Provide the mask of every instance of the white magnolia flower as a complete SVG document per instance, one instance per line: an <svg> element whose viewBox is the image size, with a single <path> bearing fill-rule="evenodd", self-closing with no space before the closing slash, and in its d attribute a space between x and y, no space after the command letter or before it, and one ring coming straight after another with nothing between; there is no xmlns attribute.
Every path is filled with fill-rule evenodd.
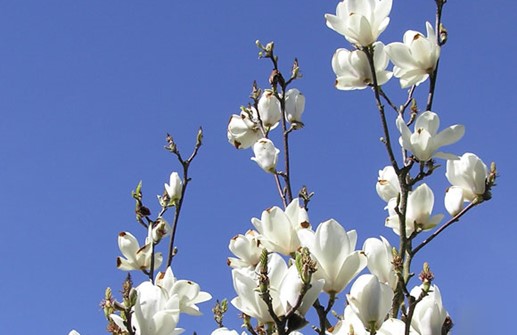
<svg viewBox="0 0 517 335"><path fill-rule="evenodd" d="M210 334L213 335L239 335L237 331L233 330L230 330L225 327L223 327L215 330ZM243 331L241 335L246 335L245 331L244 333Z"/></svg>
<svg viewBox="0 0 517 335"><path fill-rule="evenodd" d="M352 286L350 294L346 295L352 310L362 322L365 328L370 331L379 329L384 321L391 307L392 300L394 296L392 289L387 285L379 282L378 278L375 275L368 274L358 277Z"/></svg>
<svg viewBox="0 0 517 335"><path fill-rule="evenodd" d="M344 311L343 319L338 322L335 326L332 332L333 335L348 335L352 334L352 330L354 335L369 335L371 332L367 332L360 318L355 314L350 305L347 305Z"/></svg>
<svg viewBox="0 0 517 335"><path fill-rule="evenodd" d="M405 33L403 39L403 43L397 42L389 44L385 49L395 66L393 70L395 77L399 78L402 88L408 87L414 85L418 85L424 81L434 72L440 53L440 48L437 43L437 38L431 25L428 21L426 24L427 34L426 38L419 32L410 30Z"/></svg>
<svg viewBox="0 0 517 335"><path fill-rule="evenodd" d="M416 305L411 323L411 326L421 335L442 335L442 327L447 316L447 312L443 306L440 291L436 285L431 285L431 291ZM413 297L418 298L422 291L422 286L418 286L413 288L410 293Z"/></svg>
<svg viewBox="0 0 517 335"><path fill-rule="evenodd" d="M160 242L163 238L170 234L171 230L172 230L171 226L167 223L167 221L162 218L160 218L160 219L156 221L155 225L152 226L151 237L152 235L152 240L156 243Z"/></svg>
<svg viewBox="0 0 517 335"><path fill-rule="evenodd" d="M276 166L280 150L275 147L273 142L266 138L262 138L253 145L253 149L255 156L250 159L254 161L266 172L271 173L276 173Z"/></svg>
<svg viewBox="0 0 517 335"><path fill-rule="evenodd" d="M137 328L136 335L174 335L183 333L183 329L176 328L179 318L180 313L178 296L175 295L171 296L167 294L165 290L156 285L154 285L150 282L144 282L137 287L137 300L134 307L133 324Z"/></svg>
<svg viewBox="0 0 517 335"><path fill-rule="evenodd" d="M472 202L485 193L486 181L488 174L488 169L481 159L474 154L470 153L466 153L457 160L447 160L447 166L446 177L452 185L447 191L445 198L445 206L449 213L454 216L462 210L464 202Z"/></svg>
<svg viewBox="0 0 517 335"><path fill-rule="evenodd" d="M169 184L165 183L164 186L169 199L169 205L175 205L181 198L183 185L182 181L177 172L172 172L170 176L170 179Z"/></svg>
<svg viewBox="0 0 517 335"><path fill-rule="evenodd" d="M375 42L380 34L385 30L390 20L388 16L391 10L392 4L392 0L345 0L337 4L336 15L329 14L325 14L327 26L345 37L351 43L357 46L368 46Z"/></svg>
<svg viewBox="0 0 517 335"><path fill-rule="evenodd" d="M245 235L240 234L234 237L230 240L229 247L230 251L239 258L229 257L227 264L233 268L248 267L255 267L259 262L260 257L262 250L260 243L259 237L257 232L253 230L248 230Z"/></svg>
<svg viewBox="0 0 517 335"><path fill-rule="evenodd" d="M370 85L373 85L373 77L369 63L366 54L361 50L350 51L344 48L339 48L334 54L332 60L332 67L336 77L335 88L342 90L350 90L363 89ZM388 63L388 59L387 55L384 51L384 44L377 41L374 45L374 62L377 81L377 85L383 85L391 78L392 73L386 70Z"/></svg>
<svg viewBox="0 0 517 335"><path fill-rule="evenodd" d="M394 168L391 166L386 166L383 170L379 170L379 175L378 180L376 184L376 190L378 194L384 201L388 202L389 200L398 196L400 192L400 184Z"/></svg>
<svg viewBox="0 0 517 335"><path fill-rule="evenodd" d="M289 255L296 251L300 246L300 240L298 235L299 231L309 228L308 217L306 210L300 206L298 198L295 198L288 206L285 211L276 206L268 209L262 212L261 219L254 218L250 220L260 235L259 238L264 248L271 252L277 252L285 255Z"/></svg>
<svg viewBox="0 0 517 335"><path fill-rule="evenodd" d="M304 111L305 107L305 97L298 89L294 88L290 89L286 92L285 105L286 117L289 122L294 123L301 123L301 116Z"/></svg>
<svg viewBox="0 0 517 335"><path fill-rule="evenodd" d="M273 92L269 90L265 90L261 96L258 102L257 106L259 115L263 125L267 128L271 128L277 125L277 123L281 120L282 116L280 101L276 97Z"/></svg>
<svg viewBox="0 0 517 335"><path fill-rule="evenodd" d="M286 314L296 302L300 294L302 283L295 265L288 268L286 263L278 253L273 253L268 256L268 267L269 293L272 299L273 310L278 317ZM242 312L256 319L261 324L273 321L266 304L260 296L260 292L257 289L259 283L260 263L256 268L252 269L246 268L232 269L232 275L234 288L238 296L231 301L234 306ZM300 315L304 315L314 302L320 293L323 286L323 280L317 280L313 278L311 282L311 287L305 295L300 306L297 311Z"/></svg>
<svg viewBox="0 0 517 335"><path fill-rule="evenodd" d="M296 265L292 264L288 269L279 288L280 299L285 312L289 311L298 301L303 284L298 272ZM305 315L318 297L322 290L324 284L324 280L313 277L311 279L310 288L303 297L302 302L297 310L300 315Z"/></svg>
<svg viewBox="0 0 517 335"><path fill-rule="evenodd" d="M450 215L454 217L464 209L464 203L465 201L462 188L457 186L452 186L447 188L444 199L444 204L447 211Z"/></svg>
<svg viewBox="0 0 517 335"><path fill-rule="evenodd" d="M393 260L392 247L388 241L383 237L381 235L381 239L373 238L368 238L363 245L363 250L367 257L367 264L369 271L377 277L381 283L387 284L394 290L396 289L397 281L397 275L393 266Z"/></svg>
<svg viewBox="0 0 517 335"><path fill-rule="evenodd" d="M137 299L135 305L132 309L131 320L132 325L136 330L134 335L177 335L183 333L185 330L176 327L179 320L179 312L180 314L178 295L170 296L167 291L156 285L154 285L149 281L141 283L136 289L137 293ZM110 317L113 322L124 331L127 331L124 321L118 314L111 314Z"/></svg>
<svg viewBox="0 0 517 335"><path fill-rule="evenodd" d="M170 267L168 267L165 273L161 272L156 276L156 285L162 288L168 295L170 297L176 296L179 303L179 308L180 312L192 315L198 316L202 314L196 304L210 300L212 297L209 293L201 291L198 284L189 280L176 280Z"/></svg>
<svg viewBox="0 0 517 335"><path fill-rule="evenodd" d="M384 322L381 327L377 332L378 335L399 335L404 334L406 325L404 322L398 319L392 318L390 318L385 321ZM410 325L410 330L409 334L412 335L421 335L423 334L418 334Z"/></svg>
<svg viewBox="0 0 517 335"><path fill-rule="evenodd" d="M126 258L117 257L117 268L124 271L139 270L150 270L152 250L152 241L148 238L145 245L140 248L138 241L130 232L120 232L118 238L118 245L122 255ZM161 264L163 260L162 253L158 252L154 254L154 267L158 268Z"/></svg>
<svg viewBox="0 0 517 335"><path fill-rule="evenodd" d="M315 233L309 231L304 235L303 244L308 247L311 252L312 256L318 263L317 271L314 274L314 278L323 279L325 283L323 290L328 293L332 293L336 294L342 291L358 273L362 271L366 266L367 261L365 256L361 251L355 250L357 239L357 232L354 230L348 232L336 221L332 219L320 224L317 228ZM308 238L309 233L313 238Z"/></svg>
<svg viewBox="0 0 517 335"><path fill-rule="evenodd" d="M436 152L443 146L453 144L463 137L465 130L463 125L454 125L449 127L438 133L440 122L438 115L430 111L426 111L417 117L415 121L414 134L410 131L402 117L399 116L396 121L397 127L401 134L399 141L403 148L412 152L417 159L422 162L430 160L433 157L448 159L457 159L457 156L441 152Z"/></svg>
<svg viewBox="0 0 517 335"><path fill-rule="evenodd" d="M438 214L431 217L431 213L434 205L434 195L431 189L424 183L417 187L414 191L410 191L408 196L406 216L406 236L410 236L414 231L418 232L431 229L437 225L443 217L443 214ZM386 220L385 226L392 228L397 235L400 235L400 222L399 217L395 210L397 203L397 199L394 198L389 201L388 206L389 217Z"/></svg>
<svg viewBox="0 0 517 335"><path fill-rule="evenodd" d="M262 136L260 129L257 125L252 118L249 113L243 111L238 115L232 115L228 123L227 136L228 139L231 144L238 149L245 149L250 147L258 141ZM255 113L257 112L253 111Z"/></svg>
<svg viewBox="0 0 517 335"><path fill-rule="evenodd" d="M342 320L337 323L333 330L332 335L348 335L352 334L352 330L354 335L368 335L371 333L366 330L361 320L352 310L350 305L345 308L344 317ZM405 330L405 323L399 319L390 318L382 323L381 327L377 330L376 334L383 335L399 335L404 334ZM412 327L410 329L410 334L417 335Z"/></svg>
<svg viewBox="0 0 517 335"><path fill-rule="evenodd" d="M232 276L234 288L237 295L231 302L234 307L253 318L257 319L258 322L262 324L273 321L266 305L257 289L259 284L258 277L258 273L260 273L260 269L239 268L232 270ZM269 292L272 298L273 309L276 315L280 316L285 314L279 295L280 294L279 287L287 272L287 265L280 255L273 253L268 256L268 276L270 288Z"/></svg>

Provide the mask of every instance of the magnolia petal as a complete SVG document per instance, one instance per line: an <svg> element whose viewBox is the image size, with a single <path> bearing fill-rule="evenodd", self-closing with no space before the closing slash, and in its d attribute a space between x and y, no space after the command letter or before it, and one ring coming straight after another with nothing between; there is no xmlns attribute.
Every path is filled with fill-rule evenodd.
<svg viewBox="0 0 517 335"><path fill-rule="evenodd" d="M449 153L441 152L435 152L434 157L439 158L446 160L458 160L459 158L457 155Z"/></svg>
<svg viewBox="0 0 517 335"><path fill-rule="evenodd" d="M415 124L415 129L419 129L421 128L425 129L432 135L436 135L439 128L440 122L439 118L437 114L429 111L425 111L416 119Z"/></svg>
<svg viewBox="0 0 517 335"><path fill-rule="evenodd" d="M127 232L120 232L118 238L118 245L121 252L125 257L129 259L130 258L134 259L134 257L140 248L137 240L131 233Z"/></svg>
<svg viewBox="0 0 517 335"><path fill-rule="evenodd" d="M465 127L462 125L454 125L445 129L439 133L438 133L434 139L435 143L436 146L439 147L452 144L460 140L463 136L465 132Z"/></svg>
<svg viewBox="0 0 517 335"><path fill-rule="evenodd" d="M338 274L333 283L329 284L325 283L325 292L334 292L338 293L344 290L345 287L366 267L367 263L367 259L365 255L360 251L355 251L346 258L342 265Z"/></svg>
<svg viewBox="0 0 517 335"><path fill-rule="evenodd" d="M396 124L398 129L401 134L400 140L401 144L404 149L409 150L411 149L411 144L410 140L411 136L411 132L407 126L405 122L401 116L399 116L396 121Z"/></svg>
<svg viewBox="0 0 517 335"><path fill-rule="evenodd" d="M453 217L463 210L464 205L464 201L463 190L460 186L452 186L447 189L444 200L445 207L449 214Z"/></svg>
<svg viewBox="0 0 517 335"><path fill-rule="evenodd" d="M393 64L398 67L401 68L415 67L416 64L412 56L408 47L402 43L398 42L388 44L385 48L385 50Z"/></svg>

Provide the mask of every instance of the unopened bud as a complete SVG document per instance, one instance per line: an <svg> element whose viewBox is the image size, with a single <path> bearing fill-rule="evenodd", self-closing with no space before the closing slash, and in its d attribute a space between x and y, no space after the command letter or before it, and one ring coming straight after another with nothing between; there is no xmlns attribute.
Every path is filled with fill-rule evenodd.
<svg viewBox="0 0 517 335"><path fill-rule="evenodd" d="M291 78L296 79L301 77L298 60L296 57L293 63L292 69Z"/></svg>
<svg viewBox="0 0 517 335"><path fill-rule="evenodd" d="M423 268L423 269L419 276L419 277L423 284L423 291L428 292L430 288L432 280L434 279L434 276L430 269L430 267L428 263L424 261Z"/></svg>
<svg viewBox="0 0 517 335"><path fill-rule="evenodd" d="M271 53L274 49L274 42L269 42L264 48L266 52Z"/></svg>
<svg viewBox="0 0 517 335"><path fill-rule="evenodd" d="M129 302L130 306L129 307L135 306L137 299L138 293L136 289L134 288L133 287L130 291L129 296Z"/></svg>
<svg viewBox="0 0 517 335"><path fill-rule="evenodd" d="M203 132L202 127L200 127L197 134L196 141L196 147L200 147L202 144L203 136Z"/></svg>
<svg viewBox="0 0 517 335"><path fill-rule="evenodd" d="M448 35L447 29L444 27L442 23L440 23L439 30L440 41L440 45L444 45L447 41Z"/></svg>
<svg viewBox="0 0 517 335"><path fill-rule="evenodd" d="M171 228L169 224L162 218L158 218L156 222L154 223L152 231L152 236L154 243L159 243L163 237L167 236L171 230Z"/></svg>
<svg viewBox="0 0 517 335"><path fill-rule="evenodd" d="M172 136L171 135L167 133L166 138L167 146L166 144L165 149L172 153L173 153L177 152L177 148Z"/></svg>

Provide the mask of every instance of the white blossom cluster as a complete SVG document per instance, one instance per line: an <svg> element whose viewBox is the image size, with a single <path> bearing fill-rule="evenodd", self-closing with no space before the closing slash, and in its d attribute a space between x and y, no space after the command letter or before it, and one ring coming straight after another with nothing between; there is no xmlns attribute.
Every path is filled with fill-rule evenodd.
<svg viewBox="0 0 517 335"><path fill-rule="evenodd" d="M276 95L270 90L265 90L258 100L256 107L244 108L239 115L232 115L228 124L227 135L229 142L238 149L245 149L253 146L254 155L251 159L257 163L263 170L269 173L275 173L280 150L276 148L272 140L268 138L270 130L275 129L283 118L292 125L293 128L297 128L303 125L301 118L305 108L305 96L297 89L293 88L288 90L285 94L285 107L282 111L281 103Z"/></svg>
<svg viewBox="0 0 517 335"><path fill-rule="evenodd" d="M422 181L440 167L434 163L438 159L447 161L445 175L451 185L445 192L444 203L452 224L468 209L465 204L475 205L489 198L494 173L473 153L455 154L442 152L442 147L456 143L466 133L463 125L454 125L439 131L440 121L438 114L429 110L420 111L415 106L411 116L403 115L407 106L395 107L396 116L390 126L398 130L402 160L399 164L393 156L390 164L379 171L376 190L388 213L384 225L393 231L401 243L396 248L384 237L366 239L361 249L357 249L358 235L355 230L347 230L333 218L312 228L307 210L310 196L300 192L300 198L293 197L286 191L290 185L288 163L284 172L277 169L279 150L268 136L281 123L285 142L290 131L301 129L306 97L298 90L282 84L280 91L270 78L271 87L257 95L252 106L241 108L240 114L231 116L227 129L227 140L237 149L253 148L254 155L251 159L264 171L284 180L285 188L278 187L285 208L274 206L263 211L260 217L251 219L252 229L231 239L228 247L234 256L228 258L236 295L230 303L243 314L245 328L253 334L296 334L310 322L304 318L311 307L320 306L319 317L326 321L331 307L341 293L346 299L344 310L337 321L326 329L317 329L318 334L359 335L375 334L384 335L442 335L449 316L443 305L440 290L426 264L417 284L410 283L410 269L402 262L426 244L427 240L414 250L410 244L424 232L432 230L442 222L444 215L433 213L435 196L429 185ZM372 87L379 100L379 88L394 77L399 79L400 87L409 88L410 96L416 87L434 79L443 43L440 28L426 22L426 35L410 29L403 35L403 42L385 44L377 40L389 25L392 0L343 0L337 5L336 14L325 14L327 26L345 37L353 49L338 48L332 58L332 68L336 76L335 87L340 90L356 90ZM177 327L180 313L201 315L197 304L212 298L193 281L177 280L169 267L154 280L144 281L135 288L136 299L130 310L130 321L116 313L108 316L121 330L139 335L170 335L183 333L183 329ZM117 268L126 271L152 271L163 263L163 255L154 248L171 230L170 225L162 218L149 227L142 247L130 232L119 233L118 242L122 257L117 258ZM184 185L178 174L173 172L162 196L157 197L163 209L179 205ZM220 326L211 335L239 335L237 331ZM329 304L327 310L319 303L322 295ZM272 52L272 45L268 45L261 51ZM417 167L416 177L410 174L412 167ZM390 144L385 140L390 154Z"/></svg>
<svg viewBox="0 0 517 335"><path fill-rule="evenodd" d="M278 318L286 317L297 298L302 298L298 313L302 318L321 293L333 299L351 285L346 295L347 305L340 321L326 332L339 335L394 334L441 335L448 314L443 306L439 287L431 283L433 277L426 277L406 295L417 303L412 308L410 325L390 313L404 277L396 267L398 252L386 238L367 238L361 250L356 250L357 234L355 230L347 231L336 221L332 219L322 223L313 230L304 207L300 206L301 199L293 199L284 210L275 206L264 211L260 219L251 219L255 229L231 239L229 247L235 257L229 257L236 296L231 303L240 311L256 320L259 326L273 323ZM459 141L465 133L464 125L454 125L439 131L439 115L429 110L420 112L415 109L411 121L405 121L402 106L393 124L400 133L399 143L404 153L404 167L420 166L423 175L410 186L406 194L404 216L400 211L400 202L403 195L401 178L409 179L409 174L393 164L380 169L376 189L379 196L385 201L388 215L384 224L402 238L412 240L420 233L434 229L444 218L444 214L433 214L435 196L428 184L420 181L433 173L435 159L446 159L446 176L451 184L445 195L445 207L453 219L464 210L466 203L477 203L486 196L489 171L486 166L475 154L466 153L461 156L440 151L442 147ZM327 26L343 36L353 46L352 50L341 48L334 53L331 64L336 77L335 87L340 90L377 89L394 77L399 79L401 89L412 87L411 91L434 76L440 55L440 38L430 23L426 23L426 35L414 30L406 31L402 41L385 45L377 39L388 26L392 0L344 0L339 3L335 14L325 14ZM255 154L254 161L267 172L275 174L279 150L265 136L283 117L290 121L272 94L266 91L260 99L257 110L252 108L231 117L228 127L228 138L230 143L241 150L253 146ZM297 255L306 247L317 267L311 278L310 291L303 291L304 272L296 267ZM267 263L273 311L268 308L260 290L261 256L267 252ZM360 275L366 267L370 273ZM217 330L212 334L219 334L223 330ZM394 68L387 69L391 62ZM224 329L229 334L237 333Z"/></svg>

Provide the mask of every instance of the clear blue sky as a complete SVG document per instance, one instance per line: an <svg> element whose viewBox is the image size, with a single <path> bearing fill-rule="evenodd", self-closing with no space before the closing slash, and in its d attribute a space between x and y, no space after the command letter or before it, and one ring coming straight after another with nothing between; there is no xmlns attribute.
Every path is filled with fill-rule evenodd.
<svg viewBox="0 0 517 335"><path fill-rule="evenodd" d="M235 151L226 141L226 122L247 100L253 79L265 88L271 67L267 61L257 59L255 40L275 40L282 68L288 71L293 58L298 56L304 77L295 85L306 94L305 129L292 136L294 186L308 185L316 194L309 214L313 225L333 217L348 229L358 229L360 247L367 237L383 235L394 244L396 236L383 226L386 213L374 187L378 172L388 161L379 140L381 130L371 91L345 92L334 90L330 60L335 49L349 46L345 40L325 26L323 14L334 13L337 1L111 1L27 0L0 3L0 203L2 226L0 249L0 334L66 334L74 327L83 335L104 334L105 321L98 305L107 285L117 290L126 274L115 268L118 232L125 230L143 236L134 219L131 191L142 178L147 203L153 204L172 170L180 169L174 158L163 149L165 133L171 132L185 155L191 148L198 125L205 128L205 143L191 170L192 178L176 240L179 251L173 266L176 277L194 280L216 298L234 298L230 272L226 265L228 239L251 228L250 219L271 205L280 205L272 178L261 171L250 159L251 151ZM474 152L487 162L496 161L501 175L492 201L474 210L421 253L414 265L429 261L455 325L454 334L473 335L507 333L514 314L516 268L515 171L516 118L514 101L516 9L514 2L451 1L445 6L444 21L450 39L442 51L435 108L444 126L459 123L466 125L465 138L447 150L455 153ZM407 29L424 31L426 20L434 21L433 1L394 0L390 26L380 37L386 43L400 40ZM210 316L213 302L202 304L203 319L182 317L180 324L188 333L209 334L215 325ZM443 167L431 183L436 196L435 212L443 211L442 194L446 186ZM399 104L404 94L393 79L385 88ZM228 326L238 328L237 311L232 308L227 315ZM342 313L343 297L334 308ZM145 279L139 274L134 275L135 283Z"/></svg>

